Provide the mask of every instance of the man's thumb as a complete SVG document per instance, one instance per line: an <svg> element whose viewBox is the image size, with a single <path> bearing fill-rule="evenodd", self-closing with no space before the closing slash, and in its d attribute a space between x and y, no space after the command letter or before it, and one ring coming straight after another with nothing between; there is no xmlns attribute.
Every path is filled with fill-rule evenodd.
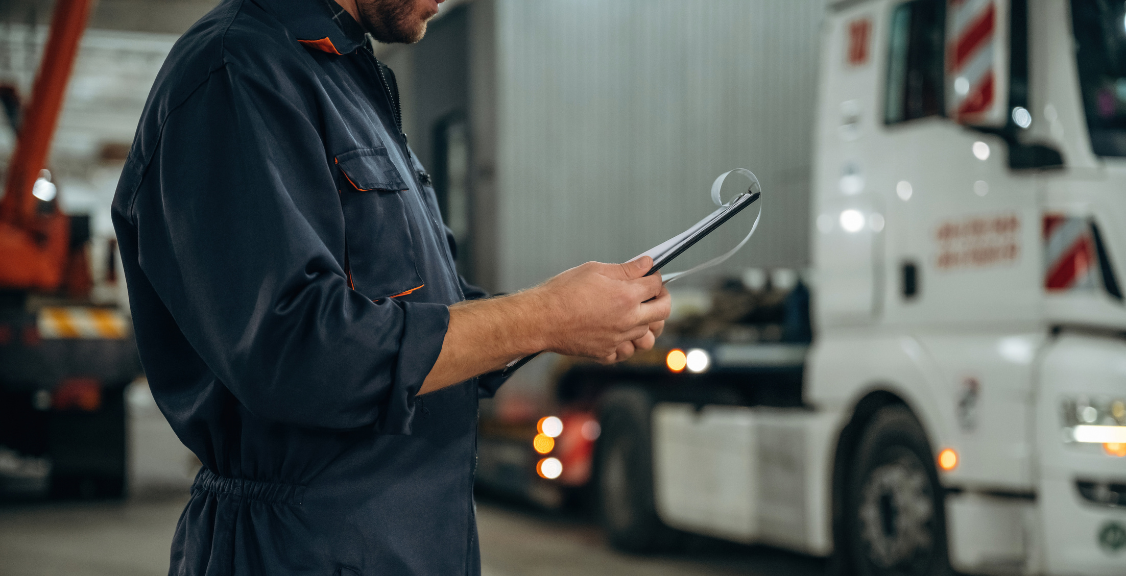
<svg viewBox="0 0 1126 576"><path fill-rule="evenodd" d="M627 281L643 277L653 267L653 259L649 256L643 256L622 264L622 268L625 273Z"/></svg>

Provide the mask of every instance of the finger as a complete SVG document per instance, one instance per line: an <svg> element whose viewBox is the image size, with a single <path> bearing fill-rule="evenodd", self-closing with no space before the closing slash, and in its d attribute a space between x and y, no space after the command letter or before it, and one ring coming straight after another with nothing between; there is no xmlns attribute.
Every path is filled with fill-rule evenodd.
<svg viewBox="0 0 1126 576"><path fill-rule="evenodd" d="M648 350L652 349L655 343L656 336L649 330L645 335L638 339L631 341L635 349L639 351Z"/></svg>
<svg viewBox="0 0 1126 576"><path fill-rule="evenodd" d="M648 299L656 298L666 291L659 272L640 280L649 291L647 300Z"/></svg>
<svg viewBox="0 0 1126 576"><path fill-rule="evenodd" d="M625 332L622 337L623 342L631 342L639 339L649 333L648 323L646 323L635 327Z"/></svg>
<svg viewBox="0 0 1126 576"><path fill-rule="evenodd" d="M625 263L619 264L620 279L625 280L630 280L642 278L653 267L653 261L651 257L647 256L643 256Z"/></svg>
<svg viewBox="0 0 1126 576"><path fill-rule="evenodd" d="M631 295L639 302L645 302L653 299L659 296L664 289L661 280L657 274L630 281L631 289Z"/></svg>
<svg viewBox="0 0 1126 576"><path fill-rule="evenodd" d="M662 321L654 322L650 323L649 328L650 332L653 333L655 339L660 337L663 331L665 325L665 321L663 319Z"/></svg>
<svg viewBox="0 0 1126 576"><path fill-rule="evenodd" d="M666 290L661 295L649 301L640 304L640 321L649 324L667 319L671 310L671 298Z"/></svg>
<svg viewBox="0 0 1126 576"><path fill-rule="evenodd" d="M616 355L615 361L619 362L629 358L635 353L635 347L633 343L627 341L620 344L616 350L615 357Z"/></svg>

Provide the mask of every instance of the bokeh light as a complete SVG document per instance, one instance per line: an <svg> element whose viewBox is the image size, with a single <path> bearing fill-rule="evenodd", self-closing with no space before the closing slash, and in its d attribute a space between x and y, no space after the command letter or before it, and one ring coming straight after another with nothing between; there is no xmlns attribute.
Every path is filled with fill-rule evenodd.
<svg viewBox="0 0 1126 576"><path fill-rule="evenodd" d="M535 451L541 454L547 454L554 448L555 442L553 438L541 433L535 436L533 440L533 447Z"/></svg>
<svg viewBox="0 0 1126 576"><path fill-rule="evenodd" d="M560 461L556 458L552 457L541 459L537 465L537 472L542 478L549 479L556 479L561 475L563 467Z"/></svg>
<svg viewBox="0 0 1126 576"><path fill-rule="evenodd" d="M945 471L950 471L957 467L959 458L956 451L950 448L946 448L941 451L938 456L938 464L940 468Z"/></svg>
<svg viewBox="0 0 1126 576"><path fill-rule="evenodd" d="M687 365L687 357L685 353L677 348L668 353L666 360L667 367L673 372L680 372L684 370Z"/></svg>

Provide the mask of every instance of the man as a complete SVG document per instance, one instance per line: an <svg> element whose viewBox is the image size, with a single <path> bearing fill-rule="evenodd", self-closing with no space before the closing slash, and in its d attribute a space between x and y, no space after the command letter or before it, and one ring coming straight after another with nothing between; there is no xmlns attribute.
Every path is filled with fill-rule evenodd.
<svg viewBox="0 0 1126 576"><path fill-rule="evenodd" d="M155 399L177 434L204 464L175 533L170 574L477 574L480 568L472 498L478 397L492 395L516 360L545 350L615 361L652 346L670 309L659 275L644 277L649 259L618 265L588 263L516 295L491 299L456 276L450 233L442 226L430 181L402 135L395 76L374 58L364 31L385 42L417 42L437 9L435 0L225 0L177 41L153 87L114 199L113 215L124 261L140 351Z"/></svg>

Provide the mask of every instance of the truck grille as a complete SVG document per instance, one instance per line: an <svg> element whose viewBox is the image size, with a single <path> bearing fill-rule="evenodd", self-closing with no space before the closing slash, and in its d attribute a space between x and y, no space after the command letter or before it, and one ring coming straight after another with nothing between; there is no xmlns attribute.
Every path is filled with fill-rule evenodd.
<svg viewBox="0 0 1126 576"><path fill-rule="evenodd" d="M1116 507L1126 507L1126 481L1118 482L1101 482L1082 480L1076 480L1076 486L1078 491L1083 498L1089 502L1103 506Z"/></svg>

